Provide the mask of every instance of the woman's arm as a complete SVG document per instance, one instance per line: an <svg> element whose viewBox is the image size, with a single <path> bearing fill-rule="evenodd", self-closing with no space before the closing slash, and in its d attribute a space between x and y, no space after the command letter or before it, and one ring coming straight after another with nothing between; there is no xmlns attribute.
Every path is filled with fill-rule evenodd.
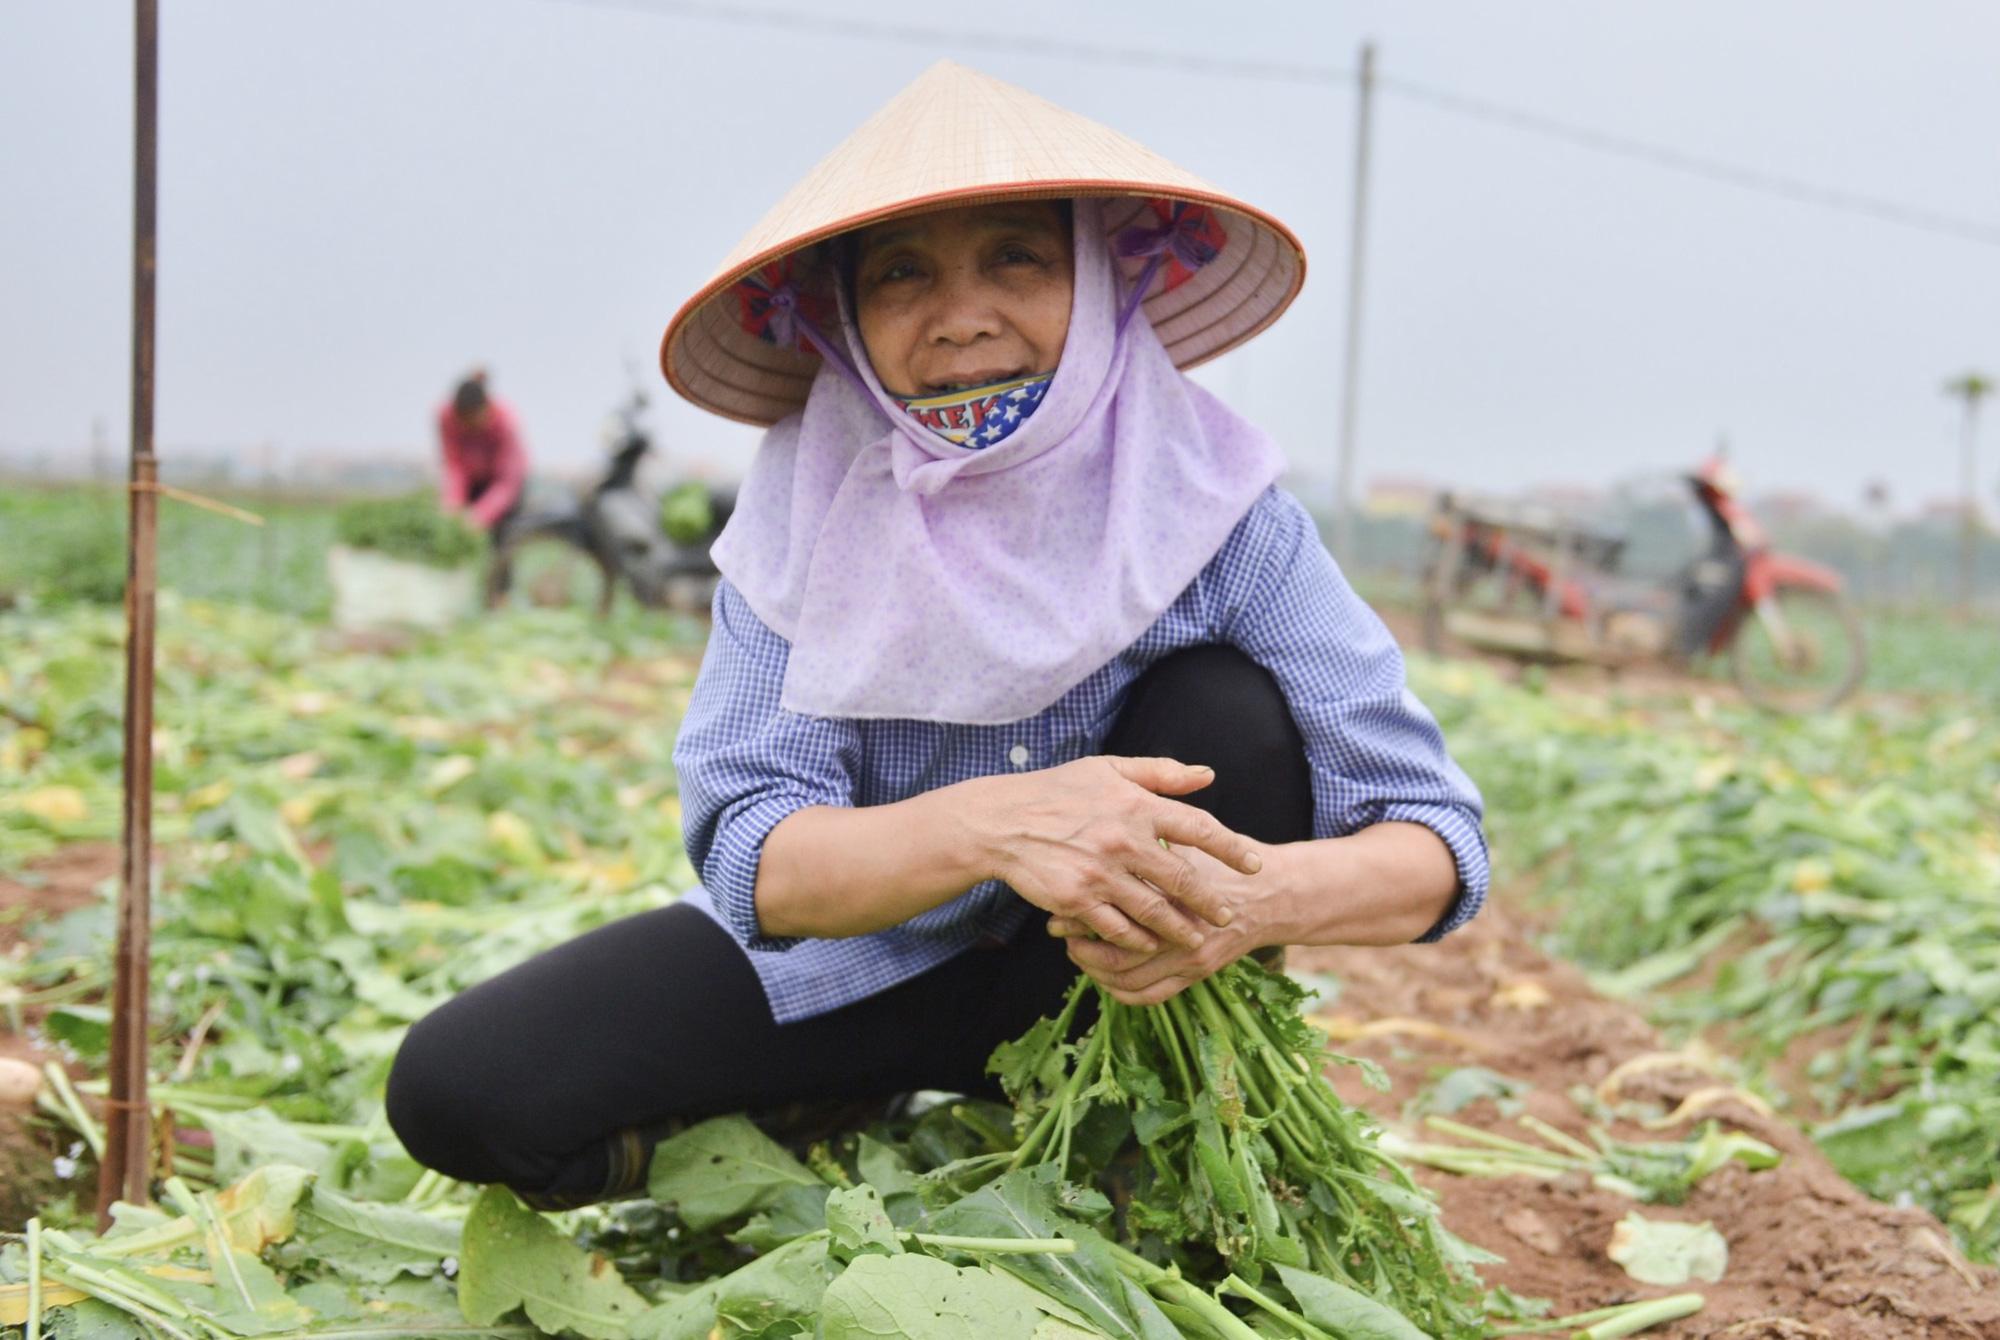
<svg viewBox="0 0 2000 1340"><path fill-rule="evenodd" d="M1299 504L1276 490L1259 502L1231 542L1244 551L1213 567L1213 606L1217 637L1242 649L1275 677L1304 739L1313 788L1315 840L1262 848L1266 868L1254 885L1212 873L1238 910L1238 922L1192 953L1169 949L1148 957L1079 938L1086 928L1058 918L1049 929L1071 938L1071 957L1124 999L1148 1002L1163 999L1252 949L1275 944L1389 944L1434 938L1469 919L1483 901L1489 876L1477 790L1450 759L1434 718L1406 691L1402 656L1381 621L1348 587Z"/></svg>
<svg viewBox="0 0 2000 1340"><path fill-rule="evenodd" d="M495 449L494 476L471 510L478 525L488 531L520 500L527 477L527 458L512 411L494 401L490 406L491 425Z"/></svg>
<svg viewBox="0 0 2000 1340"><path fill-rule="evenodd" d="M1027 774L991 776L944 787L896 803L855 809L821 806L797 810L766 835L755 888L757 918L766 936L832 938L867 934L906 922L988 880L1003 880L1030 903L1113 944L1147 954L1166 944L1196 950L1236 917L1222 880L1252 884L1263 859L1257 844L1227 829L1203 811L1167 798L1208 786L1214 773L1168 760L1097 757Z"/></svg>
<svg viewBox="0 0 2000 1340"><path fill-rule="evenodd" d="M1163 849L1165 840L1197 852L1216 870L1252 870L1254 843L1227 830L1206 813L1168 798L1206 787L1213 774L1166 760L1086 759L1051 769L977 779L887 805L853 805L862 748L856 723L784 713L778 706L788 649L725 580L718 588L711 637L675 750L688 849L721 920L750 949L782 949L801 937L839 938L896 926L993 878L1005 881L1030 902L1093 927L1108 940L1138 947L1197 943L1230 915L1188 857Z"/></svg>

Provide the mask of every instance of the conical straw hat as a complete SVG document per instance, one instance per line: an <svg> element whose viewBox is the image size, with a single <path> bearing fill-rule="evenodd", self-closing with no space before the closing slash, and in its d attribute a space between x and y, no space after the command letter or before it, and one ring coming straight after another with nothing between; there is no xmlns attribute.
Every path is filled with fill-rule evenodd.
<svg viewBox="0 0 2000 1340"><path fill-rule="evenodd" d="M772 423L803 405L821 359L808 348L776 343L746 325L738 283L799 252L795 265L803 274L818 269L814 244L894 215L1013 198L1111 197L1104 211L1110 236L1163 221L1171 204L1198 207L1214 257L1194 271L1162 270L1152 282L1143 308L1176 365L1188 368L1239 345L1276 320L1304 282L1303 247L1287 226L1102 125L954 62L932 66L825 158L736 246L710 279L674 316L663 339L661 361L666 378L683 397L723 416L755 424ZM1121 259L1129 280L1143 272L1142 258Z"/></svg>

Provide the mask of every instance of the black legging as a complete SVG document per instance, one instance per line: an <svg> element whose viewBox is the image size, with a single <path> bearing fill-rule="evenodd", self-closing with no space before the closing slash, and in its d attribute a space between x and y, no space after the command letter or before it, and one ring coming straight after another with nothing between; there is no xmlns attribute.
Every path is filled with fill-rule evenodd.
<svg viewBox="0 0 2000 1340"><path fill-rule="evenodd" d="M998 1096L984 1068L992 1049L1056 1010L1077 972L1038 915L1009 944L975 948L914 979L830 1013L777 1025L745 952L712 919L692 907L672 906L620 920L552 949L460 995L412 1026L396 1058L386 1090L389 1122L416 1160L460 1181L505 1183L546 1208L584 1204L642 1186L653 1141L683 1119L798 1103L882 1098L919 1088ZM1170 757L1215 768L1216 782L1187 799L1245 835L1273 844L1310 837L1312 796L1302 740L1273 677L1234 648L1206 644L1165 657L1137 680L1104 748L1110 754Z"/></svg>

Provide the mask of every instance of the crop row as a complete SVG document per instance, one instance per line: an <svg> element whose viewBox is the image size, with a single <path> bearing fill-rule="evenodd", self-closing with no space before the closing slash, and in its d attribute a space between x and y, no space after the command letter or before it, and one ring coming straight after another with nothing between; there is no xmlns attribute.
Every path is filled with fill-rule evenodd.
<svg viewBox="0 0 2000 1340"><path fill-rule="evenodd" d="M1458 757L1485 789L1495 850L1553 915L1555 949L1593 970L1602 990L1643 998L1663 1024L1707 1032L1746 1058L1774 1097L1790 1103L1840 1169L1877 1197L1916 1199L1948 1219L1978 1255L1993 1259L2000 1233L2000 720L1963 698L1888 701L1803 719L1783 719L1702 699L1666 701L1524 691L1463 665L1417 667L1418 689L1439 714Z"/></svg>

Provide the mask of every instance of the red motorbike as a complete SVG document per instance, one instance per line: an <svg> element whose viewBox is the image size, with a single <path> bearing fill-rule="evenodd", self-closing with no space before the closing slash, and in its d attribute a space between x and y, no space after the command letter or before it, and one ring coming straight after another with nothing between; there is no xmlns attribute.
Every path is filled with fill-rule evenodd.
<svg viewBox="0 0 2000 1340"><path fill-rule="evenodd" d="M1455 644L1525 660L1586 662L1612 666L1660 663L1684 667L1704 657L1728 656L1733 677L1750 700L1773 710L1805 712L1828 707L1850 695L1865 672L1866 650L1860 622L1837 572L1772 548L1763 528L1742 501L1734 471L1718 456L1684 479L1708 525L1707 549L1662 581L1637 581L1619 573L1629 537L1535 505L1442 494L1430 522L1435 543L1424 579L1423 631L1426 648L1445 653Z"/></svg>

